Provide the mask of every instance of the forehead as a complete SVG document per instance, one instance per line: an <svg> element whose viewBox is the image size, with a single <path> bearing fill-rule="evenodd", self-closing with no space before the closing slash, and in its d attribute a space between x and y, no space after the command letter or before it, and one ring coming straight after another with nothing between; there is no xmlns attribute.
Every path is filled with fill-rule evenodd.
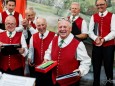
<svg viewBox="0 0 115 86"><path fill-rule="evenodd" d="M15 2L11 1L10 1L6 4L11 5L15 5Z"/></svg>
<svg viewBox="0 0 115 86"><path fill-rule="evenodd" d="M72 4L71 7L76 7L76 8L80 5L76 4Z"/></svg>
<svg viewBox="0 0 115 86"><path fill-rule="evenodd" d="M42 24L46 24L46 21L43 19L37 19L36 25L37 24L38 25Z"/></svg>
<svg viewBox="0 0 115 86"><path fill-rule="evenodd" d="M15 18L11 17L7 17L9 18L6 18L6 23L16 23L16 22Z"/></svg>
<svg viewBox="0 0 115 86"><path fill-rule="evenodd" d="M58 26L69 26L69 22L65 20L60 21L58 22Z"/></svg>
<svg viewBox="0 0 115 86"><path fill-rule="evenodd" d="M98 0L97 3L98 4L103 3L107 3L103 0Z"/></svg>
<svg viewBox="0 0 115 86"><path fill-rule="evenodd" d="M27 15L34 15L35 13L33 11L29 10L27 11Z"/></svg>

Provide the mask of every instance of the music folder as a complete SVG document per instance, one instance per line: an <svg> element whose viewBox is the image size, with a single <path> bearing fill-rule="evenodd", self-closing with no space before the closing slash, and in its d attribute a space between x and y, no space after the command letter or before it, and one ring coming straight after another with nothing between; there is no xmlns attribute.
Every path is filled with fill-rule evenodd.
<svg viewBox="0 0 115 86"><path fill-rule="evenodd" d="M57 66L57 61L48 61L46 62L41 64L35 67L35 71L39 72L46 73L52 69L56 66Z"/></svg>
<svg viewBox="0 0 115 86"><path fill-rule="evenodd" d="M60 80L73 77L79 76L79 73L77 72L73 72L68 74L58 76L56 79L56 80Z"/></svg>
<svg viewBox="0 0 115 86"><path fill-rule="evenodd" d="M79 73L77 72L72 72L72 73L61 75L56 78L56 80L58 83L59 84L63 86L68 85L68 86L72 84L73 83L78 82L80 79Z"/></svg>
<svg viewBox="0 0 115 86"><path fill-rule="evenodd" d="M99 29L99 25L96 21L94 25L94 30L93 31L95 35L99 35L99 31L98 27Z"/></svg>
<svg viewBox="0 0 115 86"><path fill-rule="evenodd" d="M17 48L21 48L21 45L19 44L3 44L1 47L1 51L2 55L8 55L19 54L19 50L18 52Z"/></svg>

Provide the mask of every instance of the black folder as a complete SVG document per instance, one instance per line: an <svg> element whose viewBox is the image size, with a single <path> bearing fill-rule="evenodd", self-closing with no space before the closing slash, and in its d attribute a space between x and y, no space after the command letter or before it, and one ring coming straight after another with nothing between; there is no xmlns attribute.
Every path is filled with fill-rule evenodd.
<svg viewBox="0 0 115 86"><path fill-rule="evenodd" d="M0 29L5 30L5 24L1 23L0 24Z"/></svg>
<svg viewBox="0 0 115 86"><path fill-rule="evenodd" d="M96 22L94 25L94 30L93 31L95 35L99 35L99 31L98 27L99 29L99 24Z"/></svg>
<svg viewBox="0 0 115 86"><path fill-rule="evenodd" d="M3 44L1 48L1 51L2 55L10 55L19 54L19 50L18 52L17 48L21 48L21 45L19 44Z"/></svg>

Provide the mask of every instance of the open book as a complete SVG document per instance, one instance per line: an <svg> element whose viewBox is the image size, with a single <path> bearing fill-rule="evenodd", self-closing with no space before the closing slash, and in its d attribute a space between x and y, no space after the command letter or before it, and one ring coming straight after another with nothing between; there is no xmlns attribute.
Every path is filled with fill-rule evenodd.
<svg viewBox="0 0 115 86"><path fill-rule="evenodd" d="M21 45L19 44L3 44L1 48L1 53L4 55L10 55L8 54L12 55L15 54L19 54L19 50L18 52L17 48L21 48Z"/></svg>
<svg viewBox="0 0 115 86"><path fill-rule="evenodd" d="M4 73L0 76L0 86L34 86L35 82L35 78L32 78L20 76L12 75Z"/></svg>

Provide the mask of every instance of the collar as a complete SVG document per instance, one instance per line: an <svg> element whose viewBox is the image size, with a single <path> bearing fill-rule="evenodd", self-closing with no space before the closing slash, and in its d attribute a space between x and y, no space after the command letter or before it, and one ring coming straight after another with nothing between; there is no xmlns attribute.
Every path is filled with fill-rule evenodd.
<svg viewBox="0 0 115 86"><path fill-rule="evenodd" d="M70 33L67 38L64 39L64 44L68 45L72 40L74 38L73 34ZM60 43L62 39L61 39L60 35L58 39L58 45Z"/></svg>
<svg viewBox="0 0 115 86"><path fill-rule="evenodd" d="M7 9L6 12L9 16L10 14L10 13ZM14 12L13 10L12 15L14 15L15 10Z"/></svg>
<svg viewBox="0 0 115 86"><path fill-rule="evenodd" d="M14 36L16 33L15 29L12 33L12 34L10 38L14 37ZM8 38L9 36L9 31L6 31Z"/></svg>
<svg viewBox="0 0 115 86"><path fill-rule="evenodd" d="M103 17L107 15L108 11L107 10L104 12L103 13ZM100 12L99 11L99 15L100 17L102 13Z"/></svg>
<svg viewBox="0 0 115 86"><path fill-rule="evenodd" d="M74 19L74 22L77 18L78 20L79 15L76 15ZM70 19L72 22L73 15L72 16L71 14Z"/></svg>
<svg viewBox="0 0 115 86"><path fill-rule="evenodd" d="M49 32L47 29L46 32L42 35L44 35L43 38L44 40L46 38ZM41 33L39 33L39 37L41 38Z"/></svg>

